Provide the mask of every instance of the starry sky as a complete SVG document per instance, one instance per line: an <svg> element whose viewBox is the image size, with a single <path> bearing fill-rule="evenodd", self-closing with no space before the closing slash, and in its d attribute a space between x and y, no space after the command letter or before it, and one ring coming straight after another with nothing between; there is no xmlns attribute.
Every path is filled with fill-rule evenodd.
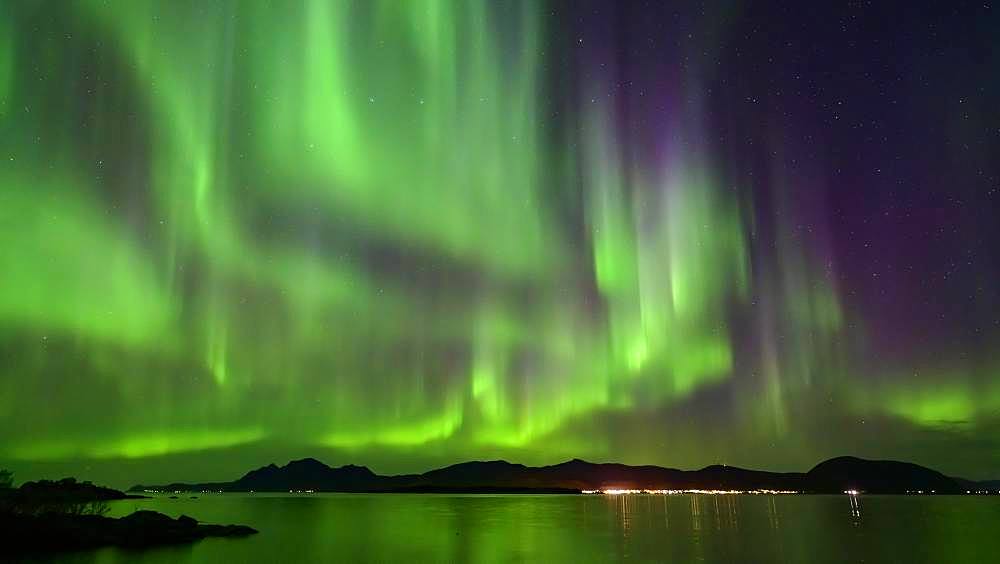
<svg viewBox="0 0 1000 564"><path fill-rule="evenodd" d="M0 4L0 463L24 479L70 474L115 485L157 481L227 479L269 462L313 455L331 464L359 463L384 473L409 472L475 458L546 464L572 458L692 468L717 462L773 470L805 470L823 458L842 454L910 460L970 478L1000 478L1000 11L989 2L718 3L441 0L222 0L17 2Z"/></svg>

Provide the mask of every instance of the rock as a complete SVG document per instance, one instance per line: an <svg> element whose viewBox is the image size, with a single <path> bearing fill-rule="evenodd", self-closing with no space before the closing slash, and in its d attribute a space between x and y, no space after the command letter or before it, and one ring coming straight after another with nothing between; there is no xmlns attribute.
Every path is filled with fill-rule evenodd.
<svg viewBox="0 0 1000 564"><path fill-rule="evenodd" d="M184 515L176 519L154 511L142 510L118 519L94 515L78 515L54 513L46 513L39 515L0 512L0 545L7 551L17 553L49 553L58 551L113 546L139 548L192 542L207 537L238 537L257 533L256 529L241 525L220 525L200 524L192 517Z"/></svg>

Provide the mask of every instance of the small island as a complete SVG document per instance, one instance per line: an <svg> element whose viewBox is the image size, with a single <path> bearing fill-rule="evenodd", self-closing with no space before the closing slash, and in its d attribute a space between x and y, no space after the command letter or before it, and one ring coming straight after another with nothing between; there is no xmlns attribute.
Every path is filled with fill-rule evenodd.
<svg viewBox="0 0 1000 564"><path fill-rule="evenodd" d="M155 511L141 510L120 518L107 517L108 501L146 497L126 493L69 478L56 481L43 480L34 482L27 482L18 488L13 488L10 472L0 472L0 545L4 554L47 553L114 546L136 549L193 542L208 537L242 537L259 532L249 526L204 524L191 517L183 515L175 519Z"/></svg>

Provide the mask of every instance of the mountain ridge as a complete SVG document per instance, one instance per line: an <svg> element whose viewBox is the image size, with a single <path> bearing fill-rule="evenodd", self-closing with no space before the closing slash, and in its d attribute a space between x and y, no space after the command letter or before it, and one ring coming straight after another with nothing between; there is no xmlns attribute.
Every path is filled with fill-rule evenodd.
<svg viewBox="0 0 1000 564"><path fill-rule="evenodd" d="M494 492L577 493L586 490L623 489L723 490L776 490L823 494L855 490L866 493L895 494L918 493L955 494L998 490L998 481L978 482L952 477L914 463L888 460L871 460L850 456L840 456L820 462L806 472L772 472L715 464L691 471L650 465L633 466L617 463L593 463L576 458L552 465L533 467L501 460L468 461L430 470L420 474L380 475L366 467L350 464L332 467L314 458L293 459L282 467L272 463L247 472L240 478L227 482L175 483L160 485L135 485L128 491L188 491L267 492L305 491L326 492Z"/></svg>

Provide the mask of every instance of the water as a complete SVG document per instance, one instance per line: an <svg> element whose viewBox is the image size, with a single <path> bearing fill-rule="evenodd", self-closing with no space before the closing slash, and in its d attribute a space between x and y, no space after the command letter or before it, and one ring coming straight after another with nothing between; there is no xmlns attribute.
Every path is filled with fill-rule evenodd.
<svg viewBox="0 0 1000 564"><path fill-rule="evenodd" d="M189 545L136 552L109 549L65 555L65 561L93 563L258 562L574 562L707 562L822 563L827 562L912 563L1000 562L1000 497L787 496L657 495L590 496L526 495L410 495L322 494L297 496L216 494L175 500L164 497L114 502L111 515L124 515L135 509L152 509L174 516L187 514L208 522L249 524L262 533L243 539L208 539Z"/></svg>

